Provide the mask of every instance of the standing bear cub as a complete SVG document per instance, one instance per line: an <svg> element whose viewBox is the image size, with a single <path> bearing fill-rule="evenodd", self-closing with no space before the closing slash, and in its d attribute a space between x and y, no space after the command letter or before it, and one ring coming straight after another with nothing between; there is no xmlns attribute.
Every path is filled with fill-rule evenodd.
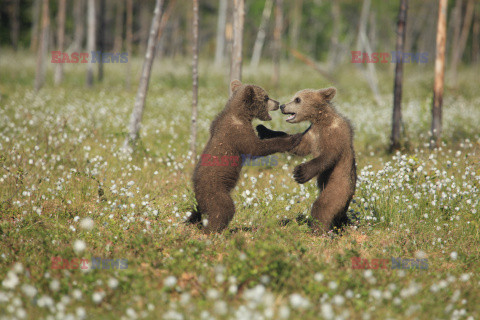
<svg viewBox="0 0 480 320"><path fill-rule="evenodd" d="M210 131L210 138L205 147L200 160L196 165L193 175L193 183L195 196L197 203L197 208L189 218L187 222L194 223L203 222L204 218L208 219L203 229L206 233L219 232L226 228L234 215L235 211L234 203L230 195L231 190L235 187L241 171L241 164L237 162L242 155L257 156L265 156L279 152L286 152L298 144L301 138L301 133L293 136L287 135L267 140L260 140L252 126L252 120L256 118L265 121L272 120L268 112L279 109L279 103L269 98L265 90L255 85L243 85L239 80L235 80L230 83L231 96L224 109L211 124ZM202 160L208 157L214 160L208 165Z"/></svg>
<svg viewBox="0 0 480 320"><path fill-rule="evenodd" d="M308 89L297 92L292 101L280 107L282 113L291 115L285 120L290 123L298 123L304 121L308 121L312 124L303 134L301 141L290 153L302 156L312 154L314 159L296 166L293 173L295 180L301 184L305 183L316 176L320 194L313 204L311 212L314 231L321 233L341 227L348 222L347 211L351 200L354 194L356 185L356 167L353 143L353 130L349 120L337 112L331 102L336 93L336 89L332 87L327 89L315 90ZM288 135L283 132L270 130L262 125L258 125L257 130L261 139L282 137Z"/></svg>

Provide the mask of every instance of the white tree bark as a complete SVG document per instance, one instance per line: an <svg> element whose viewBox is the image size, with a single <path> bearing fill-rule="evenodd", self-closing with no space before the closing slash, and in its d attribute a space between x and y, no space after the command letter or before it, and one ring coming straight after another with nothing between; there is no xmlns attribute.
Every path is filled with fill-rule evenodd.
<svg viewBox="0 0 480 320"><path fill-rule="evenodd" d="M49 17L49 0L43 0L42 5L42 22L40 39L40 43L38 47L37 59L36 72L35 83L34 85L35 91L39 91L43 85L45 80L45 70L46 72L45 59L48 48L48 42L49 26L50 22Z"/></svg>
<svg viewBox="0 0 480 320"><path fill-rule="evenodd" d="M131 75L132 43L133 33L132 29L133 21L133 0L126 0L126 48L129 61L129 63L127 63L126 70L126 85L127 89L130 89L131 85Z"/></svg>
<svg viewBox="0 0 480 320"><path fill-rule="evenodd" d="M244 0L234 0L233 25L233 39L232 54L231 63L230 78L230 82L236 79L241 80L242 74L242 50L243 38L244 16Z"/></svg>
<svg viewBox="0 0 480 320"><path fill-rule="evenodd" d="M453 84L456 86L458 82L458 76L457 72L458 66L464 53L467 42L469 35L474 13L474 0L468 0L466 10L462 27L458 42L458 46L454 48L452 56L451 67L451 71L450 69Z"/></svg>
<svg viewBox="0 0 480 320"><path fill-rule="evenodd" d="M275 17L274 40L274 48L273 57L274 67L272 80L275 87L278 85L280 74L280 58L282 44L281 43L281 38L283 30L283 0L276 0Z"/></svg>
<svg viewBox="0 0 480 320"><path fill-rule="evenodd" d="M156 0L156 3L148 40L144 63L142 69L142 73L135 101L133 112L132 112L128 129L129 133L124 142L123 151L130 153L133 151L133 147L137 141L143 115L148 88L152 65L153 66L155 45L160 25L162 0Z"/></svg>
<svg viewBox="0 0 480 320"><path fill-rule="evenodd" d="M254 67L258 66L260 60L261 54L265 39L266 33L266 27L270 18L273 4L273 0L266 0L262 15L262 18L254 46L252 57L250 64L251 67Z"/></svg>
<svg viewBox="0 0 480 320"><path fill-rule="evenodd" d="M362 7L361 15L360 19L359 32L357 42L357 47L359 50L367 52L370 57L373 52L369 40L367 36L367 26L368 18L370 10L371 0L364 0ZM381 104L381 98L379 93L378 84L378 78L376 74L375 66L371 63L367 63L366 69L364 71L365 76L374 96L376 104Z"/></svg>
<svg viewBox="0 0 480 320"><path fill-rule="evenodd" d="M432 112L432 122L431 131L432 135L431 140L431 147L439 147L442 129L442 109L443 99L444 81L445 59L446 30L447 10L447 0L440 0L439 2L438 25L437 23L436 49L435 72Z"/></svg>
<svg viewBox="0 0 480 320"><path fill-rule="evenodd" d="M196 159L196 141L197 133L198 97L198 61L199 41L198 37L199 21L199 15L198 0L193 0L193 44L192 79L192 106L191 127L190 148L192 160L195 161Z"/></svg>
<svg viewBox="0 0 480 320"><path fill-rule="evenodd" d="M225 46L225 31L226 25L227 7L227 0L219 0L219 10L217 26L216 44L215 61L215 66L221 66L223 62L224 58Z"/></svg>
<svg viewBox="0 0 480 320"><path fill-rule="evenodd" d="M96 39L95 35L96 31L95 18L95 0L88 0L87 17L88 32L87 37L87 50L89 55L92 55L92 52L95 51L95 45ZM87 70L86 85L90 88L93 84L93 65L89 62L87 65Z"/></svg>
<svg viewBox="0 0 480 320"><path fill-rule="evenodd" d="M63 52L64 48L65 23L66 4L66 0L59 0L57 30L57 42L58 42L57 46L59 51ZM56 85L60 84L63 80L63 63L58 63L56 66L54 81Z"/></svg>

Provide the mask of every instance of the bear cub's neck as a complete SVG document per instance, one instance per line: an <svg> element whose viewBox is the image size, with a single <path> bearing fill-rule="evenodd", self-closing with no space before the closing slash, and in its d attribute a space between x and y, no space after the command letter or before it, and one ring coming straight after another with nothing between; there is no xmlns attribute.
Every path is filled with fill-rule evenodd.
<svg viewBox="0 0 480 320"><path fill-rule="evenodd" d="M315 129L326 128L324 127L329 127L342 120L343 118L335 109L332 105L328 104L329 105L322 107L324 108L318 108L317 114L314 115L309 119L312 127Z"/></svg>

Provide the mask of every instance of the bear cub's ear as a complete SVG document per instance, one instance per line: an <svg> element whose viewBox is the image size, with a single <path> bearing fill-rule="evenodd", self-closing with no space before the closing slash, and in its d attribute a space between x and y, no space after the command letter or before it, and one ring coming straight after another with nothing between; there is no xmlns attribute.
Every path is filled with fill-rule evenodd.
<svg viewBox="0 0 480 320"><path fill-rule="evenodd" d="M242 85L241 81L237 80L233 80L230 84L230 95L231 95L238 90L238 88Z"/></svg>
<svg viewBox="0 0 480 320"><path fill-rule="evenodd" d="M336 93L336 88L332 87L324 89L322 89L318 90L318 92L324 100L329 102L335 97Z"/></svg>

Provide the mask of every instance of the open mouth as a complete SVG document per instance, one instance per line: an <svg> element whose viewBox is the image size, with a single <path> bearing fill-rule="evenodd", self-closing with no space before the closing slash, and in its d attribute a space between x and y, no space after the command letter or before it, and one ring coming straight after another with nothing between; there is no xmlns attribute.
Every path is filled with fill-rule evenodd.
<svg viewBox="0 0 480 320"><path fill-rule="evenodd" d="M296 116L296 113L285 113L283 114L287 114L290 116L285 120L288 122L290 122L294 120Z"/></svg>

